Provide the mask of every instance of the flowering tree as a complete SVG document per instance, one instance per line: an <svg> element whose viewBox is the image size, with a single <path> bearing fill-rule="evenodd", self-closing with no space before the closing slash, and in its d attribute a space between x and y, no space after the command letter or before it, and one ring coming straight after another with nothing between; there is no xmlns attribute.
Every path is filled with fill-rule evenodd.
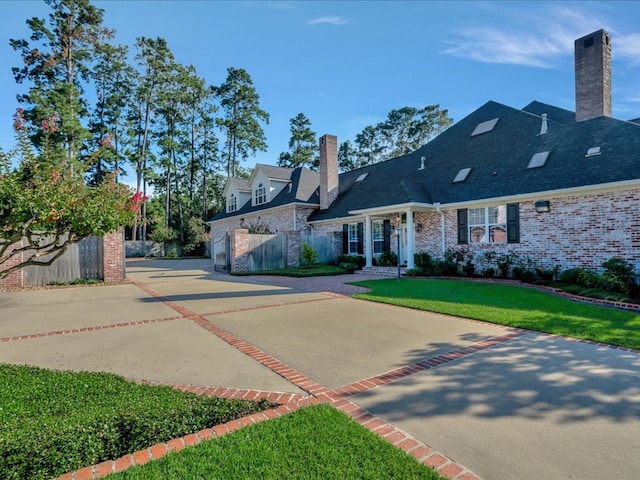
<svg viewBox="0 0 640 480"><path fill-rule="evenodd" d="M49 265L65 252L69 245L90 236L101 236L133 223L139 213L140 204L145 200L140 192L132 194L128 187L116 182L115 174L108 175L99 185L89 186L84 181L85 168L69 159L65 151L58 148L47 140L56 132L58 120L54 114L41 124L45 140L41 155L35 155L25 128L22 109L18 110L13 120L19 147L11 154L0 154L0 279L19 269L29 265ZM12 166L11 158L18 155L17 166ZM23 256L19 264L10 261Z"/></svg>

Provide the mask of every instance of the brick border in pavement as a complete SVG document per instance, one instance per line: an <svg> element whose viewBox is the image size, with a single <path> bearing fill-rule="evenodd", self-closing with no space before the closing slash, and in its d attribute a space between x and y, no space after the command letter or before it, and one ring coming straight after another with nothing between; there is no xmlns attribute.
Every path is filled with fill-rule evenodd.
<svg viewBox="0 0 640 480"><path fill-rule="evenodd" d="M478 476L462 466L354 403L348 397L460 359L472 354L529 334L555 337L586 344L640 354L639 350L520 329L505 327L506 333L439 355L355 382L332 390L315 381L238 337L206 320L206 316L328 300L345 296L342 291L322 292L327 298L245 308L199 315L159 294L143 283L132 281L136 286L178 312L179 316L18 336L0 338L0 343L57 335L71 334L188 318L306 392L309 395L208 386L168 384L178 389L204 395L251 400L266 399L279 407L260 412L138 451L115 460L110 460L63 475L56 480L72 480L95 479L159 458L167 454L237 430L243 427L288 414L302 407L326 403L346 414L360 424L396 447L401 449L450 480L479 480ZM151 381L141 381L146 384L167 384ZM477 323L485 323L472 320L466 320Z"/></svg>

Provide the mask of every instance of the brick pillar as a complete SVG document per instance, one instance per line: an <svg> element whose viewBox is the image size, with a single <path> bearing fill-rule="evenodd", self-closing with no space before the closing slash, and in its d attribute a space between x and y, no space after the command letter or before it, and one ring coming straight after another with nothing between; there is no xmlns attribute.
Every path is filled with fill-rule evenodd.
<svg viewBox="0 0 640 480"><path fill-rule="evenodd" d="M122 282L125 278L125 262L124 239L124 230L121 228L116 231L106 234L103 238L103 279L105 283L117 283Z"/></svg>
<svg viewBox="0 0 640 480"><path fill-rule="evenodd" d="M231 272L245 272L249 271L248 255L249 247L249 233L248 229L235 229L231 231L230 238L230 258Z"/></svg>
<svg viewBox="0 0 640 480"><path fill-rule="evenodd" d="M300 267L300 262L301 236L299 231L290 230L283 232L287 237L287 258L286 267Z"/></svg>
<svg viewBox="0 0 640 480"><path fill-rule="evenodd" d="M0 289L15 289L24 287L24 269L20 269L9 274L6 278L0 279ZM13 256L6 264L0 266L0 271L5 270L16 265L17 265L23 261L23 253ZM12 245L8 250L8 253L15 249L23 246L23 240Z"/></svg>

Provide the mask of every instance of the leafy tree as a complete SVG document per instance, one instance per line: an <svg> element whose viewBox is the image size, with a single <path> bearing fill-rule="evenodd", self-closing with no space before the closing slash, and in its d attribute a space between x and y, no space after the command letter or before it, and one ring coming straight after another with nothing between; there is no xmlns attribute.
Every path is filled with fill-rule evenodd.
<svg viewBox="0 0 640 480"><path fill-rule="evenodd" d="M290 126L291 136L289 143L290 152L284 152L280 154L279 160L278 164L283 167L294 168L301 166L306 166L313 169L317 169L319 163L318 152L318 147L316 138L316 134L311 128L311 122L303 113L299 113L298 115L290 120Z"/></svg>
<svg viewBox="0 0 640 480"><path fill-rule="evenodd" d="M357 158L358 158L357 150L355 148L349 140L348 140L340 144L338 152L338 159L339 167L342 172L350 171L355 169L359 167Z"/></svg>
<svg viewBox="0 0 640 480"><path fill-rule="evenodd" d="M112 37L113 32L102 27L103 11L91 5L88 0L44 0L52 11L49 16L49 21L37 18L26 20L31 32L30 41L11 39L10 44L14 50L20 52L24 66L12 68L17 83L28 81L32 83L29 93L18 96L18 100L28 106L24 111L25 125L29 130L36 145L41 148L43 134L39 127L45 121L55 112L60 118L60 129L52 135L54 144L62 144L66 150L65 160L73 161L78 158L84 141L91 137L82 123L82 119L88 116L87 102L83 95L83 87L81 80L88 79L93 56L98 46L104 41Z"/></svg>
<svg viewBox="0 0 640 480"><path fill-rule="evenodd" d="M204 222L199 217L190 217L186 223L185 239L183 245L184 250L187 255L202 255L203 251L203 243L207 241L209 238L207 234Z"/></svg>
<svg viewBox="0 0 640 480"><path fill-rule="evenodd" d="M131 104L132 87L135 77L135 71L127 62L128 48L124 46L116 46L106 43L96 47L96 62L91 75L96 88L97 100L89 125L93 138L94 145L97 149L106 142L111 144L113 148L107 150L105 155L89 166L92 183L99 183L108 171L119 171L124 158L121 146L125 132L125 108Z"/></svg>
<svg viewBox="0 0 640 480"><path fill-rule="evenodd" d="M132 196L128 188L116 182L113 174L107 175L103 181L95 186L87 186L84 181L84 170L77 168L72 168L73 164L58 156L60 151L51 151L52 138L58 130L58 122L54 116L46 120L43 125L42 152L38 155L33 152L21 108L14 117L14 126L18 139L18 148L14 151L0 156L0 223L1 227L0 252L0 278L4 278L12 272L29 265L49 265L65 252L69 245L90 236L100 236L133 222L143 198L139 192ZM15 156L19 156L17 167L11 167L11 159ZM20 255L25 256L18 264L12 264ZM100 150L94 155L100 155L104 152Z"/></svg>
<svg viewBox="0 0 640 480"><path fill-rule="evenodd" d="M131 126L130 131L134 144L134 150L130 156L136 172L137 191L142 191L146 196L147 188L147 178L150 172L149 166L151 154L149 147L152 121L152 114L158 107L158 91L165 83L171 70L171 66L175 63L173 55L164 39L160 38L153 39L138 37L135 44L137 51L135 58L141 71L136 77L137 81L134 90L134 104L130 109L129 121ZM146 238L146 225L143 221L141 228L141 239ZM146 208L143 204L142 219L146 218ZM137 229L133 229L132 240L136 239Z"/></svg>
<svg viewBox="0 0 640 480"><path fill-rule="evenodd" d="M357 161L353 161L352 157L347 152L343 152L343 162L340 167L344 170L351 169L404 155L416 150L450 126L453 120L448 117L448 111L442 109L437 105L430 105L420 109L413 107L405 107L389 112L386 119L375 126L367 126L355 139L357 154Z"/></svg>
<svg viewBox="0 0 640 480"><path fill-rule="evenodd" d="M361 165L373 164L381 160L381 154L383 150L382 144L382 140L380 136L380 130L371 126L367 126L360 134L356 135L355 141L358 153L358 163Z"/></svg>
<svg viewBox="0 0 640 480"><path fill-rule="evenodd" d="M225 150L227 177L235 176L237 167L241 160L254 153L258 150L266 152L267 146L265 136L259 121L269 123L269 114L259 107L259 96L255 90L251 77L244 69L228 68L228 75L226 81L220 86L215 89L216 94L219 99L224 115L218 119L218 124L225 136Z"/></svg>

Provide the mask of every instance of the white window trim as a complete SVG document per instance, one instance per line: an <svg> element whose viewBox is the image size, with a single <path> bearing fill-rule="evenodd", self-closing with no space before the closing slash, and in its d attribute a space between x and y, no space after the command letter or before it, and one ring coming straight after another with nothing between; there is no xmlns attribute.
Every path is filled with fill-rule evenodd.
<svg viewBox="0 0 640 480"><path fill-rule="evenodd" d="M229 198L227 208L227 212L233 212L237 210L237 197L232 193Z"/></svg>
<svg viewBox="0 0 640 480"><path fill-rule="evenodd" d="M358 255L358 223L349 223L348 226L348 255ZM352 250L352 244L354 244L355 249L356 250Z"/></svg>
<svg viewBox="0 0 640 480"><path fill-rule="evenodd" d="M261 182L256 189L255 192L254 201L254 205L260 205L266 203L267 203L267 193L266 188Z"/></svg>
<svg viewBox="0 0 640 480"><path fill-rule="evenodd" d="M372 246L374 254L380 254L384 252L384 223L381 219L380 221L372 221ZM375 248L377 244L379 248Z"/></svg>
<svg viewBox="0 0 640 480"><path fill-rule="evenodd" d="M499 205L499 206L472 208L467 211L468 244L490 244L499 243L497 244L507 243L507 236L506 234L507 230L506 205ZM504 222L495 222L493 223L489 221L489 208L504 208ZM505 233L505 237L504 241L491 241L489 235L492 227L501 227ZM484 223L471 223L471 214L472 210L483 210ZM478 241L473 241L472 228L480 227L484 228L484 234L482 239Z"/></svg>

